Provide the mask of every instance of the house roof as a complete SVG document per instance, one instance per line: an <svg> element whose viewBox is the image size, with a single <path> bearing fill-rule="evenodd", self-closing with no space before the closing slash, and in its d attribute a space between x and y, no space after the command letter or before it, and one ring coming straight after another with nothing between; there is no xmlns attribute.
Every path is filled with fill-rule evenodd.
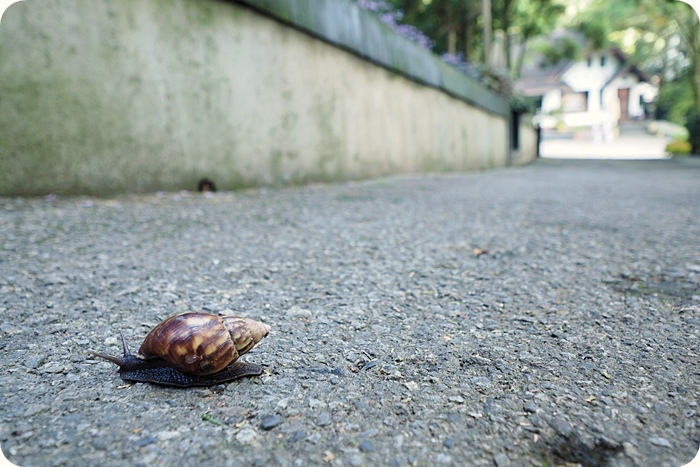
<svg viewBox="0 0 700 467"><path fill-rule="evenodd" d="M515 83L515 89L525 96L535 96L544 94L551 90L556 89L569 88L562 80L563 74L570 68L573 63L572 61L566 61L551 67L542 68L541 70L531 72L525 75Z"/></svg>
<svg viewBox="0 0 700 467"><path fill-rule="evenodd" d="M515 89L521 94L527 96L540 96L553 89L570 90L571 88L562 81L563 76L570 67L579 62L582 58L574 60L563 60L554 64L548 63L543 53L536 53L531 56L531 61L523 69L520 79L515 82ZM620 61L621 65L614 75L605 83L605 87L616 78L629 73L634 75L641 81L649 81L645 74L635 65L630 63L628 58L617 46L603 50L613 55ZM582 33L573 31L562 30L553 32L543 42L550 44L567 39L576 42L582 50L586 48L586 40ZM587 52L584 57L590 56Z"/></svg>
<svg viewBox="0 0 700 467"><path fill-rule="evenodd" d="M636 65L630 63L627 57L620 49L616 48L612 48L608 51L617 57L622 65L618 70L605 84L606 86L615 79L619 77L627 74L631 74L637 77L640 82L649 82L649 80L645 73L639 69Z"/></svg>
<svg viewBox="0 0 700 467"><path fill-rule="evenodd" d="M520 79L515 82L515 89L522 94L528 96L533 96L542 95L551 90L556 89L560 89L566 84L562 82L562 77L567 70L575 63L573 60L564 60L553 64L548 62L544 54L540 52L530 54L529 60L523 67ZM549 45L557 43L564 40L571 40L576 43L581 47L585 46L585 39L582 34L574 31L566 30L556 30L543 39L538 43L533 44L535 48L542 45Z"/></svg>

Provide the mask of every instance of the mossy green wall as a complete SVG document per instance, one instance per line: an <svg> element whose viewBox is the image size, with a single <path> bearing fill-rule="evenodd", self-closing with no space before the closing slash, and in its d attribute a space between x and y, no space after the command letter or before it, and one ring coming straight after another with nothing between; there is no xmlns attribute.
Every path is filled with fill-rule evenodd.
<svg viewBox="0 0 700 467"><path fill-rule="evenodd" d="M238 4L211 0L26 0L12 5L2 17L0 33L0 195L97 194L194 188L201 177L211 177L222 190L261 184L294 183L315 180L338 180L424 170L459 170L505 165L508 158L507 121L501 116L399 75Z"/></svg>

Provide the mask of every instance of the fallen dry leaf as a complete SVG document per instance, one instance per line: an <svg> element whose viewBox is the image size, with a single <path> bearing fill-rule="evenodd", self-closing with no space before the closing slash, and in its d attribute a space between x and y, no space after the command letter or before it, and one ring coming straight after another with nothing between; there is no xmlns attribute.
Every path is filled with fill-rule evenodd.
<svg viewBox="0 0 700 467"><path fill-rule="evenodd" d="M487 254L488 254L488 250L477 247L474 247L472 251L474 256L478 256L477 257Z"/></svg>

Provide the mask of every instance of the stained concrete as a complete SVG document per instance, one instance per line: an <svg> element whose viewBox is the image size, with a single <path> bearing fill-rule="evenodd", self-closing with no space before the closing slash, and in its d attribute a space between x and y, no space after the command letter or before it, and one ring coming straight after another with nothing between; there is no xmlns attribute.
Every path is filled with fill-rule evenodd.
<svg viewBox="0 0 700 467"><path fill-rule="evenodd" d="M0 28L0 124L0 195L89 194L194 189L199 179L209 176L220 189L354 179L400 173L481 169L506 165L510 156L507 116L490 111L360 57L238 3L213 1L177 2L158 0L128 0L95 2L91 0L26 0L8 8ZM362 21L377 21L379 30L397 40L378 20L366 16ZM526 147L525 155L535 151Z"/></svg>

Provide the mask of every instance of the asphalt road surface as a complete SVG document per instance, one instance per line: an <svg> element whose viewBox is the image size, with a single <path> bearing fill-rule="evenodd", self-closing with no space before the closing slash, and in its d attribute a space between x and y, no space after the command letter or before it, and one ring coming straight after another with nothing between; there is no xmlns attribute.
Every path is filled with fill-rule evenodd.
<svg viewBox="0 0 700 467"><path fill-rule="evenodd" d="M681 466L697 455L700 441L700 159L644 161L541 160L525 167L475 173L394 177L363 182L212 194L169 193L101 199L51 197L0 200L0 347L0 445L6 458L20 466L312 465ZM263 375L207 388L178 389L120 380L114 364L93 357L90 351L121 355L120 330L134 351L150 329L165 317L188 310L247 316L271 325L271 334L241 360L264 365Z"/></svg>

